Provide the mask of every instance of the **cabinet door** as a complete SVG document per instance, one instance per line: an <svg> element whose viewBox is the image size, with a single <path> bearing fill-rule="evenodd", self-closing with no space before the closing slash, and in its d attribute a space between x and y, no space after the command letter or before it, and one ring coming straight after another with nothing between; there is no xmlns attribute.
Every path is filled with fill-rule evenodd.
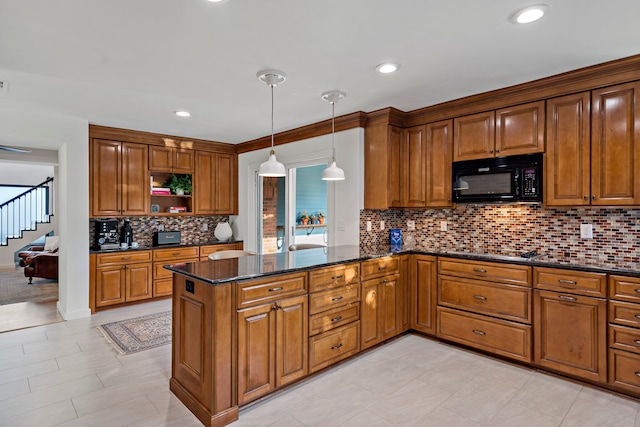
<svg viewBox="0 0 640 427"><path fill-rule="evenodd" d="M96 274L95 287L96 307L101 307L125 302L125 271L122 265L115 265L117 266L101 267L97 268L95 274Z"/></svg>
<svg viewBox="0 0 640 427"><path fill-rule="evenodd" d="M171 147L153 146L149 146L149 170L153 172L172 172L173 160L173 152Z"/></svg>
<svg viewBox="0 0 640 427"><path fill-rule="evenodd" d="M582 378L596 381L605 382L607 378L607 363L606 356L607 352L606 331L606 300L589 297L545 291L536 290L534 301L534 362L538 365Z"/></svg>
<svg viewBox="0 0 640 427"><path fill-rule="evenodd" d="M436 258L432 256L420 255L414 255L411 270L411 328L425 333L436 334L436 289L437 277Z"/></svg>
<svg viewBox="0 0 640 427"><path fill-rule="evenodd" d="M402 207L404 202L403 193L403 133L401 129L393 127L389 127L388 140L388 165L386 165L388 172L387 193L388 207ZM384 187L379 187L373 191L384 192Z"/></svg>
<svg viewBox="0 0 640 427"><path fill-rule="evenodd" d="M426 125L425 135L426 143L426 206L433 207L452 207L452 172L453 150L453 120L446 120Z"/></svg>
<svg viewBox="0 0 640 427"><path fill-rule="evenodd" d="M121 143L116 141L100 140L94 139L91 152L91 213L93 217L102 217L117 216L121 214L121 175L120 171Z"/></svg>
<svg viewBox="0 0 640 427"><path fill-rule="evenodd" d="M275 388L275 326L276 304L264 304L256 307L238 311L238 380L238 404L244 403L266 394Z"/></svg>
<svg viewBox="0 0 640 427"><path fill-rule="evenodd" d="M591 175L592 205L640 205L640 199L640 82L635 82L592 91L592 118Z"/></svg>
<svg viewBox="0 0 640 427"><path fill-rule="evenodd" d="M142 264L133 264L127 265L125 269L126 281L126 301L134 301L152 298L152 263L144 263Z"/></svg>
<svg viewBox="0 0 640 427"><path fill-rule="evenodd" d="M398 168L401 170L402 184L402 207L424 207L426 202L426 164L427 160L426 153L425 126L418 126L404 130L403 140L401 150L401 162Z"/></svg>
<svg viewBox="0 0 640 427"><path fill-rule="evenodd" d="M190 149L180 148L173 148L173 157L172 161L173 165L173 172L183 174L192 174L194 169L194 151Z"/></svg>
<svg viewBox="0 0 640 427"><path fill-rule="evenodd" d="M401 298L399 275L385 276L379 283L379 299L380 309L378 313L380 317L379 324L382 329L379 334L381 342L382 341L395 336L399 334L401 325L400 315L400 310L398 310L398 305Z"/></svg>
<svg viewBox="0 0 640 427"><path fill-rule="evenodd" d="M470 160L475 159L494 157L495 139L494 126L495 128L495 115L493 111L481 113L457 118L454 119L454 161Z"/></svg>
<svg viewBox="0 0 640 427"><path fill-rule="evenodd" d="M148 167L148 145L129 143L122 143L122 188L121 192L122 202L122 210L121 215L145 215L149 213L150 209L150 185Z"/></svg>
<svg viewBox="0 0 640 427"><path fill-rule="evenodd" d="M544 151L544 132L545 126L544 105L544 101L535 102L502 109L496 111L496 121L495 152L496 156L502 156L542 152Z"/></svg>
<svg viewBox="0 0 640 427"><path fill-rule="evenodd" d="M279 300L276 321L276 387L287 384L304 376L308 373L308 314L307 295L280 300Z"/></svg>
<svg viewBox="0 0 640 427"><path fill-rule="evenodd" d="M217 153L215 160L216 186L214 191L215 195L215 208L217 214L238 214L238 202L237 191L238 187L237 180L237 156L233 154L227 154Z"/></svg>
<svg viewBox="0 0 640 427"><path fill-rule="evenodd" d="M547 100L547 140L546 153L544 161L545 172L544 199L546 206L565 206L590 205L590 161L591 153L590 146L591 142L590 127L590 93L584 92Z"/></svg>
<svg viewBox="0 0 640 427"><path fill-rule="evenodd" d="M378 285L379 279L374 279L368 281L362 282L361 319L361 349L363 350L374 345L381 341L380 336L379 317L378 313L380 301L380 297L378 289Z"/></svg>
<svg viewBox="0 0 640 427"><path fill-rule="evenodd" d="M216 170L215 153L207 152L196 152L194 188L195 202L195 214L211 215L216 213L215 198L215 189L217 185L217 177Z"/></svg>

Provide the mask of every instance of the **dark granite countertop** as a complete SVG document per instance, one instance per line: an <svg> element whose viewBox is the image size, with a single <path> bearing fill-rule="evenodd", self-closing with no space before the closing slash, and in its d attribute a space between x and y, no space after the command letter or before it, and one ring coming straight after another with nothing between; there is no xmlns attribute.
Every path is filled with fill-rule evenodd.
<svg viewBox="0 0 640 427"><path fill-rule="evenodd" d="M131 247L125 248L118 248L114 249L102 250L90 249L90 253L98 254L131 251L148 250L163 249L184 247L201 246L224 244L240 243L244 241L240 240L230 240L224 241L212 240L210 241L205 241L194 243L177 244L157 246L140 246L136 248Z"/></svg>
<svg viewBox="0 0 640 427"><path fill-rule="evenodd" d="M206 261L165 266L170 271L212 284L222 283L260 277L277 274L288 273L350 262L355 262L394 254L388 246L368 248L361 248L354 245L322 248L251 256L213 261ZM520 257L520 253L505 251L497 253L468 252L447 248L418 248L402 251L399 253L445 256L455 258L488 261L505 262L524 265L559 268L606 273L621 274L640 277L640 263L630 260L620 259L576 258L561 256L554 254L543 254L529 259Z"/></svg>

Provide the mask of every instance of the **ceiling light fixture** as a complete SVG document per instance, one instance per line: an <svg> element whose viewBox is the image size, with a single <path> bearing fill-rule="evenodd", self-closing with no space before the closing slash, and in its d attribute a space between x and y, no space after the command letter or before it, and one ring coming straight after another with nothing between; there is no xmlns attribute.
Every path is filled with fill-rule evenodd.
<svg viewBox="0 0 640 427"><path fill-rule="evenodd" d="M284 165L276 160L274 148L274 101L273 90L276 85L285 81L287 77L284 72L276 70L263 70L256 73L259 80L266 83L271 89L271 148L268 160L260 165L258 176L275 177L284 177L286 174L286 170Z"/></svg>
<svg viewBox="0 0 640 427"><path fill-rule="evenodd" d="M400 68L400 65L395 63L384 63L379 65L374 69L378 72L382 74L387 74L392 73L396 71Z"/></svg>
<svg viewBox="0 0 640 427"><path fill-rule="evenodd" d="M542 18L549 8L549 6L545 5L535 5L533 6L526 7L515 12L509 17L510 21L517 24L524 24L533 22L538 20Z"/></svg>
<svg viewBox="0 0 640 427"><path fill-rule="evenodd" d="M335 159L335 104L346 97L346 93L338 90L334 90L332 91L328 91L321 94L322 99L329 102L332 106L332 157L329 165L322 173L322 180L331 181L343 180L346 178L343 170L337 166Z"/></svg>
<svg viewBox="0 0 640 427"><path fill-rule="evenodd" d="M173 113L177 116L182 117L190 117L190 113L186 111L176 111Z"/></svg>

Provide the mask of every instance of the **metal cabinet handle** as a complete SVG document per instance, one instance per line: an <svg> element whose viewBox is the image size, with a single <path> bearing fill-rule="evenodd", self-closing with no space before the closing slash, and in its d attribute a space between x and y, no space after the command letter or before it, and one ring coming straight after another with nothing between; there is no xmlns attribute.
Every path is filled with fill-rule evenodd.
<svg viewBox="0 0 640 427"><path fill-rule="evenodd" d="M633 341L635 344L640 345L640 340L637 339Z"/></svg>
<svg viewBox="0 0 640 427"><path fill-rule="evenodd" d="M588 196L586 195L584 195L583 198L585 201L588 200Z"/></svg>
<svg viewBox="0 0 640 427"><path fill-rule="evenodd" d="M563 295L559 295L559 299L567 301L577 301L577 298Z"/></svg>
<svg viewBox="0 0 640 427"><path fill-rule="evenodd" d="M637 314L633 316L637 319L640 319L640 314Z"/></svg>
<svg viewBox="0 0 640 427"><path fill-rule="evenodd" d="M343 317L342 316L338 316L336 317L331 319L331 322L337 322L341 320L342 320Z"/></svg>
<svg viewBox="0 0 640 427"><path fill-rule="evenodd" d="M478 300L486 300L487 298L483 296L479 295L475 295L472 297Z"/></svg>
<svg viewBox="0 0 640 427"><path fill-rule="evenodd" d="M340 279L343 278L343 275L339 275L331 277L332 280Z"/></svg>
<svg viewBox="0 0 640 427"><path fill-rule="evenodd" d="M640 372L636 372L638 371L634 372L634 374L638 377L640 377Z"/></svg>
<svg viewBox="0 0 640 427"><path fill-rule="evenodd" d="M340 348L344 345L341 343L336 345L335 345L330 348L333 350L335 350Z"/></svg>
<svg viewBox="0 0 640 427"><path fill-rule="evenodd" d="M487 334L483 331L477 330L473 329L475 330L472 330L473 333L478 335L482 335L483 336Z"/></svg>
<svg viewBox="0 0 640 427"><path fill-rule="evenodd" d="M596 195L594 195L596 194L592 195L592 200L596 200Z"/></svg>
<svg viewBox="0 0 640 427"><path fill-rule="evenodd" d="M637 293L640 293L640 289L637 288L633 290Z"/></svg>
<svg viewBox="0 0 640 427"><path fill-rule="evenodd" d="M486 273L486 270L484 269L474 268L473 271L479 273Z"/></svg>
<svg viewBox="0 0 640 427"><path fill-rule="evenodd" d="M271 288L267 291L272 292L283 290L283 287L277 287L275 288Z"/></svg>
<svg viewBox="0 0 640 427"><path fill-rule="evenodd" d="M131 260L131 257L121 257L121 261L126 261Z"/></svg>
<svg viewBox="0 0 640 427"><path fill-rule="evenodd" d="M343 296L340 296L332 298L331 302L332 300L332 302L339 301L343 299Z"/></svg>
<svg viewBox="0 0 640 427"><path fill-rule="evenodd" d="M560 279L559 278L558 283L563 284L567 284L574 285L578 282L572 280L568 280Z"/></svg>
<svg viewBox="0 0 640 427"><path fill-rule="evenodd" d="M383 279L378 283L382 284L386 284L387 282L387 280L385 279Z"/></svg>
<svg viewBox="0 0 640 427"><path fill-rule="evenodd" d="M388 267L386 266L381 266L377 268L379 269L377 270L381 271L386 269Z"/></svg>

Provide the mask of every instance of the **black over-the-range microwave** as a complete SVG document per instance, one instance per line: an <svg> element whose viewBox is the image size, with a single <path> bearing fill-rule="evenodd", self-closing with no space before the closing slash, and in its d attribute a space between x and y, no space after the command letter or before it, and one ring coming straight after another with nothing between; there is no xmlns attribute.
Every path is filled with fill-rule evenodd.
<svg viewBox="0 0 640 427"><path fill-rule="evenodd" d="M453 200L457 203L538 203L542 202L542 153L502 157L457 162L453 162Z"/></svg>

